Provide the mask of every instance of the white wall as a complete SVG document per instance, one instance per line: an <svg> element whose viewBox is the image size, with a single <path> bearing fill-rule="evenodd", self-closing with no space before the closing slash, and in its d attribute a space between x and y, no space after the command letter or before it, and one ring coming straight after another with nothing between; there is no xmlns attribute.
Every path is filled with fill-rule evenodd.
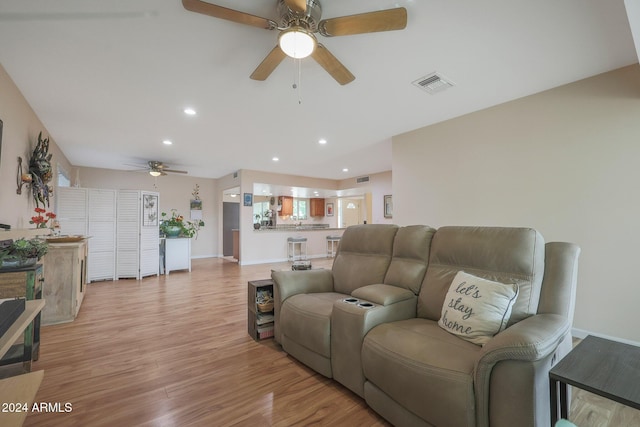
<svg viewBox="0 0 640 427"><path fill-rule="evenodd" d="M2 144L0 156L0 223L11 225L12 229L27 229L35 227L29 223L29 219L34 215L35 202L28 188L23 186L23 190L21 195L16 194L17 184L18 156L22 157L23 172L28 172L28 162L37 143L38 135L42 131L43 138L50 137L48 132L3 67L0 64L0 118L3 122L3 129ZM53 178L49 185L54 186L56 181L57 165L60 164L71 174L73 169L64 155L57 146L54 140L50 138L49 153L53 155L51 162L53 169ZM52 210L55 205L55 192L53 193L48 210Z"/></svg>
<svg viewBox="0 0 640 427"><path fill-rule="evenodd" d="M188 220L190 216L190 202L196 184L199 184L199 194L202 201L202 212L205 225L199 232L197 239L192 239L192 258L216 257L221 254L222 248L218 246L219 240L218 236L219 230L218 220L221 216L221 202L216 180L204 178L199 178L173 174L155 178L144 172L134 172L95 168L79 168L79 182L82 187L93 188L143 190L156 191L160 193L160 211L171 215L171 209L175 209Z"/></svg>
<svg viewBox="0 0 640 427"><path fill-rule="evenodd" d="M530 226L538 229L548 241L571 241L582 247L574 328L640 343L637 305L640 300L640 286L635 269L640 255L637 243L640 239L640 69L638 64L398 136L393 139L393 174L394 220L399 224L422 223L437 227L445 225L477 225Z"/></svg>

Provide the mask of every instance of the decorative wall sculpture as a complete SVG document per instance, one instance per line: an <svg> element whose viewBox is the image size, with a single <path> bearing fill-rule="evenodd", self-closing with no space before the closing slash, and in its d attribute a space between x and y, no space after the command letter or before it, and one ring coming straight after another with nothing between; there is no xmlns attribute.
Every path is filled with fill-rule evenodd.
<svg viewBox="0 0 640 427"><path fill-rule="evenodd" d="M51 162L52 154L48 154L49 148L49 138L42 139L42 131L38 136L38 142L29 162L29 172L32 176L31 186L33 197L37 207L41 204L49 207L50 196L53 191L52 187L48 185L52 177L52 171Z"/></svg>

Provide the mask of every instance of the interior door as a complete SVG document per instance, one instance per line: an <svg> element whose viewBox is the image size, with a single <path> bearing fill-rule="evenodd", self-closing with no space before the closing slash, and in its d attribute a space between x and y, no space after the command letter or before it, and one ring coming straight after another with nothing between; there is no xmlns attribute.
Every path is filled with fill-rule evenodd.
<svg viewBox="0 0 640 427"><path fill-rule="evenodd" d="M239 203L223 202L223 256L233 256L233 229L239 229L239 211L240 205Z"/></svg>

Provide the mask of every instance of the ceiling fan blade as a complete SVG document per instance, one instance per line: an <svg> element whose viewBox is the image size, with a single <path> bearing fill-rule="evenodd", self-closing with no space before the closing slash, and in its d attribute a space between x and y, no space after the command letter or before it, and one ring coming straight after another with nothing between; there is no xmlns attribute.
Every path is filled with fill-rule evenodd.
<svg viewBox="0 0 640 427"><path fill-rule="evenodd" d="M163 168L162 171L163 172L178 173L182 174L186 174L188 173L187 171L177 170Z"/></svg>
<svg viewBox="0 0 640 427"><path fill-rule="evenodd" d="M266 80L269 76L275 69L283 60L286 56L286 55L277 44L254 71L251 75L250 78L254 80L258 80L262 81Z"/></svg>
<svg viewBox="0 0 640 427"><path fill-rule="evenodd" d="M306 11L307 4L306 0L284 0L285 4L292 10L295 12L301 13L305 13Z"/></svg>
<svg viewBox="0 0 640 427"><path fill-rule="evenodd" d="M242 12L220 6L198 0L182 0L183 7L190 11L203 14L214 17L260 28L269 29L275 29L278 25L269 19L263 18Z"/></svg>
<svg viewBox="0 0 640 427"><path fill-rule="evenodd" d="M332 54L322 44L318 44L312 55L312 56L339 84L344 85L352 82L355 78L351 72Z"/></svg>
<svg viewBox="0 0 640 427"><path fill-rule="evenodd" d="M407 22L407 10L403 7L398 8L334 18L323 20L319 23L319 32L324 36L331 37L376 32L405 29Z"/></svg>

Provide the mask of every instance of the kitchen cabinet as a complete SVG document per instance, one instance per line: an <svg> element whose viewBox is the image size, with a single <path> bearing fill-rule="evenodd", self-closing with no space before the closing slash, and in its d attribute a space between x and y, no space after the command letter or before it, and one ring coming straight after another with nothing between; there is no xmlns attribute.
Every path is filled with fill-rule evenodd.
<svg viewBox="0 0 640 427"><path fill-rule="evenodd" d="M325 202L324 198L311 198L310 201L310 216L313 217L321 217L325 216L325 211L324 213L325 206Z"/></svg>
<svg viewBox="0 0 640 427"><path fill-rule="evenodd" d="M289 196L278 196L278 216L289 216L293 215L293 197Z"/></svg>

